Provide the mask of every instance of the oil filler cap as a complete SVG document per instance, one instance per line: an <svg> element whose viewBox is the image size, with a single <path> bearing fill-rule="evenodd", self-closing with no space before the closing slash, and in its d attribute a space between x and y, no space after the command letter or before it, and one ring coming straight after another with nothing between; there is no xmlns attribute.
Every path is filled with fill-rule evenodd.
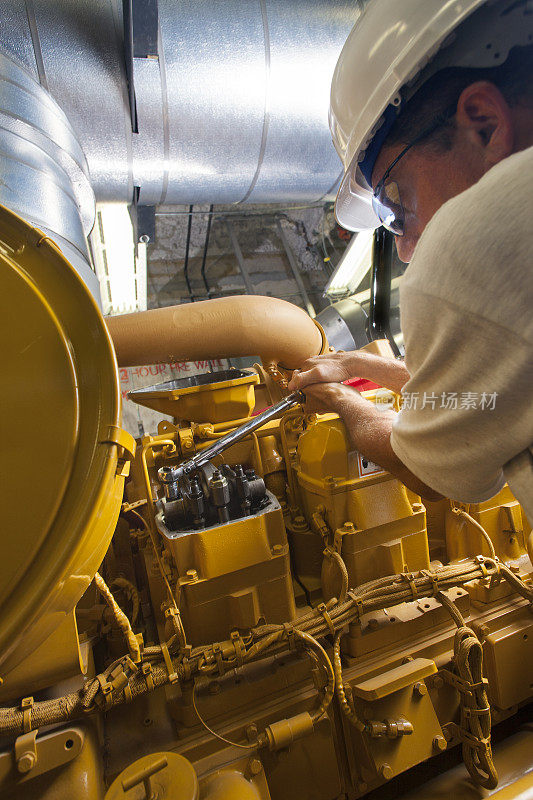
<svg viewBox="0 0 533 800"><path fill-rule="evenodd" d="M155 798L159 800L197 800L199 793L198 779L195 771L191 763L181 755L170 752L158 752L143 757L134 762L121 772L112 784L105 796L105 800L151 800Z"/></svg>

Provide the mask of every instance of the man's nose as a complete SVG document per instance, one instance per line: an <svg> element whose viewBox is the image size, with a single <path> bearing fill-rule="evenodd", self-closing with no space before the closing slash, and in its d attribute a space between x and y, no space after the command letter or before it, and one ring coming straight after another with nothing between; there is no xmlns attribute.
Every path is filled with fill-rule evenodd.
<svg viewBox="0 0 533 800"><path fill-rule="evenodd" d="M394 236L398 256L402 262L409 263L411 259L419 237L416 237L403 235L403 236Z"/></svg>

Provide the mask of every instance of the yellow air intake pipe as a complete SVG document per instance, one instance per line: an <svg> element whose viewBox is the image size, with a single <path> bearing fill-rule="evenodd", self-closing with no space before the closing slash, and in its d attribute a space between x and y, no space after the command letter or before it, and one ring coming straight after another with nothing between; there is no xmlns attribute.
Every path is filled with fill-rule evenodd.
<svg viewBox="0 0 533 800"><path fill-rule="evenodd" d="M290 303L276 298L252 295L227 297L105 318L115 348L119 366L130 366L174 361L240 357L258 354L266 367L275 364L288 369L296 369L307 358L324 352L328 345L321 327L300 308Z"/></svg>

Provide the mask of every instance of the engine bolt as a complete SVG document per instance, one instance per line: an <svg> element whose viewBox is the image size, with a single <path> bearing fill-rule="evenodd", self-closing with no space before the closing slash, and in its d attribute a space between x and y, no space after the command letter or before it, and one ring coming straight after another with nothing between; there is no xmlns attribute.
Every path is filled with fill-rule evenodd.
<svg viewBox="0 0 533 800"><path fill-rule="evenodd" d="M446 725L443 727L443 731L444 737L448 743L452 740L453 736L452 730Z"/></svg>
<svg viewBox="0 0 533 800"><path fill-rule="evenodd" d="M245 733L247 738L249 742L253 742L257 739L258 733L258 728L256 724L252 723L246 727Z"/></svg>
<svg viewBox="0 0 533 800"><path fill-rule="evenodd" d="M479 638L485 638L490 631L489 627L487 625L482 624L474 626L474 629Z"/></svg>
<svg viewBox="0 0 533 800"><path fill-rule="evenodd" d="M447 747L447 743L445 737L441 735L438 735L433 738L433 742L432 742L434 750L440 751L444 751Z"/></svg>
<svg viewBox="0 0 533 800"><path fill-rule="evenodd" d="M275 556L277 555L281 555L283 552L283 546L280 544L275 544L271 549L271 554Z"/></svg>
<svg viewBox="0 0 533 800"><path fill-rule="evenodd" d="M382 764L379 770L379 774L386 780L390 780L393 776L394 773L392 768L389 764L385 763L383 764Z"/></svg>
<svg viewBox="0 0 533 800"><path fill-rule="evenodd" d="M292 523L294 529L298 531L308 530L308 526L305 517L301 515L297 515L297 516L293 518Z"/></svg>
<svg viewBox="0 0 533 800"><path fill-rule="evenodd" d="M249 761L247 768L247 771L250 775L252 777L259 774L262 770L262 764L260 760L256 758L254 758Z"/></svg>
<svg viewBox="0 0 533 800"><path fill-rule="evenodd" d="M26 752L21 755L17 760L17 768L20 773L28 773L34 766L36 762L36 757L34 753L30 752Z"/></svg>
<svg viewBox="0 0 533 800"><path fill-rule="evenodd" d="M348 532L352 532L356 529L351 521L346 521L343 526L344 531Z"/></svg>
<svg viewBox="0 0 533 800"><path fill-rule="evenodd" d="M186 573L186 577L188 581L193 582L198 580L198 574L197 570L193 569L189 569Z"/></svg>
<svg viewBox="0 0 533 800"><path fill-rule="evenodd" d="M418 682L414 684L414 693L419 696L421 697L425 695L427 695L428 691L426 684L423 682Z"/></svg>
<svg viewBox="0 0 533 800"><path fill-rule="evenodd" d="M433 679L433 687L437 689L439 689L443 687L444 683L444 681L442 677L437 675Z"/></svg>

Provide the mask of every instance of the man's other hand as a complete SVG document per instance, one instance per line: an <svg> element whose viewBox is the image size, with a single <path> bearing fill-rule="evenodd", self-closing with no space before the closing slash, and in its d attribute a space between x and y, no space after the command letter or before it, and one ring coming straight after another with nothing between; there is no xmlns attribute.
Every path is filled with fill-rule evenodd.
<svg viewBox="0 0 533 800"><path fill-rule="evenodd" d="M388 358L360 350L358 351L342 352L313 357L308 359L302 364L300 369L295 371L289 385L290 391L303 390L311 384L328 383L341 383L351 378L364 378L374 382L397 393L401 392L402 388L409 379L409 374L403 362L392 358Z"/></svg>
<svg viewBox="0 0 533 800"><path fill-rule="evenodd" d="M354 353L336 353L334 354L327 354L310 358L304 362L299 370L295 370L289 385L289 389L293 390L301 390L305 387L311 384L328 383L341 383L344 381L356 376L353 372L354 366Z"/></svg>
<svg viewBox="0 0 533 800"><path fill-rule="evenodd" d="M307 413L341 413L343 407L350 398L350 395L354 401L356 395L360 396L353 388L344 386L342 383L325 382L323 383L315 383L311 385L306 385L305 390L305 409Z"/></svg>

